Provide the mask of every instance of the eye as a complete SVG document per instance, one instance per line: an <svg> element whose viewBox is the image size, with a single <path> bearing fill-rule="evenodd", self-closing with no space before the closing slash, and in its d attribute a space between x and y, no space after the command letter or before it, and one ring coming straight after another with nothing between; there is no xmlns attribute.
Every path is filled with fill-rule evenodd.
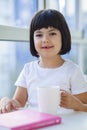
<svg viewBox="0 0 87 130"><path fill-rule="evenodd" d="M42 37L42 34L37 34L34 36L38 37Z"/></svg>
<svg viewBox="0 0 87 130"><path fill-rule="evenodd" d="M50 35L56 35L56 33L55 32L51 32Z"/></svg>

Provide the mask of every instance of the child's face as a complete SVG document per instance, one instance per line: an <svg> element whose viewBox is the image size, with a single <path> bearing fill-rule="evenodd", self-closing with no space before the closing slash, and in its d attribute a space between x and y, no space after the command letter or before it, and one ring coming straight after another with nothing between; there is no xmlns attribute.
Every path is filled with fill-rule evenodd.
<svg viewBox="0 0 87 130"><path fill-rule="evenodd" d="M61 35L60 31L52 27L47 27L49 28L41 28L40 30L36 30L34 33L34 40L35 48L38 53L41 57L49 57L58 56L59 51L61 50L62 42Z"/></svg>

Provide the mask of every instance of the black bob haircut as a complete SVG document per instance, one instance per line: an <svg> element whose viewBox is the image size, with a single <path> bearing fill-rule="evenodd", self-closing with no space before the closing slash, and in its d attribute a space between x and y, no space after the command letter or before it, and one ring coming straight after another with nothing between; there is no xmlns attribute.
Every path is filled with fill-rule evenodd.
<svg viewBox="0 0 87 130"><path fill-rule="evenodd" d="M34 33L37 29L38 30L42 28L46 28L51 27L58 29L60 31L62 39L62 45L61 49L59 53L61 55L68 53L69 53L69 52L71 49L71 36L70 31L67 24L65 19L63 15L58 11L53 9L49 9L47 10L41 10L37 12L34 16L31 21L30 28L30 51L33 56L38 57L39 57L38 53L35 48L34 43Z"/></svg>

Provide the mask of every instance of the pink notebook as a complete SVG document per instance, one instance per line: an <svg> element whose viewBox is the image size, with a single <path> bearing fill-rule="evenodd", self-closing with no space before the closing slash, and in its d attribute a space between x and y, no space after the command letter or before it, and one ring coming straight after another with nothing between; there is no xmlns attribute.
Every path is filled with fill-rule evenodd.
<svg viewBox="0 0 87 130"><path fill-rule="evenodd" d="M49 114L43 113L33 110L25 109L27 110L19 110L17 111L4 114L1 114L0 117L0 130L31 130L39 128L48 126L58 124L62 123L61 122L61 117L59 116L57 116Z"/></svg>

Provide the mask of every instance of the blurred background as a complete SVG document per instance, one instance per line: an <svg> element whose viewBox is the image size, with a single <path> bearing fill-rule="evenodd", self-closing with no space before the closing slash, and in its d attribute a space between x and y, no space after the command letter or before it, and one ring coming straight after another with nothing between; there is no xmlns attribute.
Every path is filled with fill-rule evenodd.
<svg viewBox="0 0 87 130"><path fill-rule="evenodd" d="M79 65L84 73L85 78L86 78L87 72L87 27L87 0L0 0L0 34L1 36L3 31L5 34L6 28L7 26L8 28L8 33L11 33L12 29L11 31L8 26L14 27L22 29L24 28L28 30L31 19L35 12L41 9L56 9L63 13L63 14L65 17L71 32L72 40L72 48L70 53L66 55L64 55L64 58L68 58L72 60ZM8 40L5 39L2 40L2 35L0 38L0 98L4 97L5 96L12 97L13 94L16 88L16 86L14 86L14 84L17 78L25 63L37 59L34 57L32 57L29 51L29 44L28 40L22 41L24 40L16 40L16 38L12 42L11 37L10 35L8 39L8 34L7 37ZM15 35L16 36L16 32Z"/></svg>

